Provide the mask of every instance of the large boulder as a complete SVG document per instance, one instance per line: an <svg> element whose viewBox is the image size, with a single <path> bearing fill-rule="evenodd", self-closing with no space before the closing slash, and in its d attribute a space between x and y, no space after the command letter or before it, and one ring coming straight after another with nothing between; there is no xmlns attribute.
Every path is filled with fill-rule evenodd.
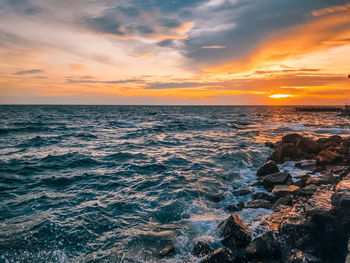
<svg viewBox="0 0 350 263"><path fill-rule="evenodd" d="M275 200L276 200L282 197L289 195L293 195L294 191L298 190L299 188L298 186L294 185L276 185L273 189L271 193L274 199Z"/></svg>
<svg viewBox="0 0 350 263"><path fill-rule="evenodd" d="M267 200L261 199L255 199L257 200L252 200L248 202L247 207L248 208L261 208L270 209L271 207L271 202Z"/></svg>
<svg viewBox="0 0 350 263"><path fill-rule="evenodd" d="M320 165L330 164L334 164L342 160L341 155L334 151L328 150L330 149L324 149L326 150L322 150L317 156L317 164Z"/></svg>
<svg viewBox="0 0 350 263"><path fill-rule="evenodd" d="M168 246L166 247L159 252L159 257L162 258L169 258L176 254L176 249L172 246Z"/></svg>
<svg viewBox="0 0 350 263"><path fill-rule="evenodd" d="M263 177L267 175L276 173L280 172L279 168L278 167L275 163L274 161L270 160L261 167L259 169L257 172L257 176L259 177Z"/></svg>
<svg viewBox="0 0 350 263"><path fill-rule="evenodd" d="M232 249L243 247L247 246L250 243L251 239L251 232L249 229L240 218L236 215L231 215L224 221L220 223L218 227L220 236L223 238L222 243L225 246Z"/></svg>
<svg viewBox="0 0 350 263"><path fill-rule="evenodd" d="M211 253L212 251L209 244L205 242L201 241L197 241L194 246L192 254L197 257L202 257Z"/></svg>
<svg viewBox="0 0 350 263"><path fill-rule="evenodd" d="M247 258L252 259L258 260L271 259L276 259L280 257L281 253L281 248L273 233L273 231L268 231L261 236L254 239L246 248Z"/></svg>
<svg viewBox="0 0 350 263"><path fill-rule="evenodd" d="M200 262L202 263L233 263L235 259L235 258L231 250L227 248L220 248L216 250L206 258L205 259Z"/></svg>
<svg viewBox="0 0 350 263"><path fill-rule="evenodd" d="M275 185L289 185L293 183L291 175L287 172L281 172L279 173L271 174L266 176L263 180L263 184L264 188L270 191L272 190Z"/></svg>

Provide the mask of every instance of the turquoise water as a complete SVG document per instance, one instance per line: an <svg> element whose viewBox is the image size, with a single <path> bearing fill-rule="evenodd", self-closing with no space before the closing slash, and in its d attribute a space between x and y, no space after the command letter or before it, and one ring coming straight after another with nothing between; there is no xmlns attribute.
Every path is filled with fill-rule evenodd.
<svg viewBox="0 0 350 263"><path fill-rule="evenodd" d="M199 260L191 256L193 240L200 239L208 241L214 249L220 245L215 229L220 221L230 214L224 208L230 204L249 200L250 195L236 195L238 190L247 189L254 192L262 189L250 186L255 180L256 170L264 163L271 151L263 145L265 141L276 141L283 135L292 132L303 132L308 135L320 137L332 134L346 135L350 133L350 118L336 117L336 113L298 113L291 107L261 107L151 106L0 106L0 262L158 262L157 252L166 245L174 245L178 252L169 262L186 260L191 263ZM238 213L251 228L259 228L259 216L270 212L264 209L245 209ZM212 196L221 192L225 197L221 202L214 202Z"/></svg>

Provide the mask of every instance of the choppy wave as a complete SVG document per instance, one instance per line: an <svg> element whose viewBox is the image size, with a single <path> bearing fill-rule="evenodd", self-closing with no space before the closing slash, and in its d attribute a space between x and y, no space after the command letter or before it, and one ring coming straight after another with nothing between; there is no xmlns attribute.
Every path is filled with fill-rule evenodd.
<svg viewBox="0 0 350 263"><path fill-rule="evenodd" d="M329 114L305 115L296 112L290 107L208 107L88 106L0 106L0 262L106 262L158 262L157 252L166 245L173 244L178 252L173 261L198 262L191 254L194 240L203 239L208 241L214 250L220 243L216 231L217 224L229 214L224 208L229 204L248 201L251 193L262 189L251 186L257 170L267 158L270 150L264 146L264 141L275 141L288 132L301 132L311 136L320 137L332 134L349 135L350 119ZM253 228L260 228L258 217L270 212L264 209L245 209L238 214ZM214 201L213 196L220 192L225 198L218 202ZM294 163L287 163L285 167L292 170L294 176L301 171L291 169Z"/></svg>

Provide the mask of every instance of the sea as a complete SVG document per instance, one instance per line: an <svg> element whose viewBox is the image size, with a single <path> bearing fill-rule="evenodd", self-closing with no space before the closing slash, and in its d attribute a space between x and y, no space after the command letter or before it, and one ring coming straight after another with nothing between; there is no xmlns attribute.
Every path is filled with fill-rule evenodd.
<svg viewBox="0 0 350 263"><path fill-rule="evenodd" d="M279 141L283 135L295 132L318 138L333 135L346 136L350 134L350 118L337 116L334 112L298 112L290 106L127 106L10 105L1 105L0 110L0 262L197 262L201 260L192 255L193 244L199 240L208 242L213 250L221 246L217 230L217 225L231 214L226 208L230 204L249 201L252 193L264 190L254 185L257 170L267 159L271 151L264 143ZM254 232L263 231L260 220L272 211L265 209L244 209L237 213ZM176 248L176 254L170 259L159 259L158 252L169 244ZM305 172L294 168L294 162L288 162L279 168L290 170L293 176Z"/></svg>

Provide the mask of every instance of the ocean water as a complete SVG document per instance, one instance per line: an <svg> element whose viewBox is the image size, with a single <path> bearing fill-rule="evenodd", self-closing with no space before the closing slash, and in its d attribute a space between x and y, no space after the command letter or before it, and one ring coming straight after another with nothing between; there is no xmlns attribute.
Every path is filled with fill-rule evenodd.
<svg viewBox="0 0 350 263"><path fill-rule="evenodd" d="M301 132L311 136L322 137L334 134L350 135L350 118L336 116L336 113L306 113L296 112L293 107L171 106L0 106L0 262L158 262L157 253L167 245L175 245L177 252L176 256L163 262L195 262L199 260L191 255L194 240L206 240L214 250L221 245L216 230L218 223L230 214L225 208L229 204L249 201L250 195L238 195L238 190L247 189L252 192L263 190L250 185L256 180L256 171L266 160L271 150L264 146L264 141L275 141L289 132ZM238 213L251 228L259 229L261 217L271 211L263 209L245 209ZM226 197L221 202L213 202L213 195L221 193ZM282 167L293 168L293 162ZM301 172L292 168L293 173Z"/></svg>

